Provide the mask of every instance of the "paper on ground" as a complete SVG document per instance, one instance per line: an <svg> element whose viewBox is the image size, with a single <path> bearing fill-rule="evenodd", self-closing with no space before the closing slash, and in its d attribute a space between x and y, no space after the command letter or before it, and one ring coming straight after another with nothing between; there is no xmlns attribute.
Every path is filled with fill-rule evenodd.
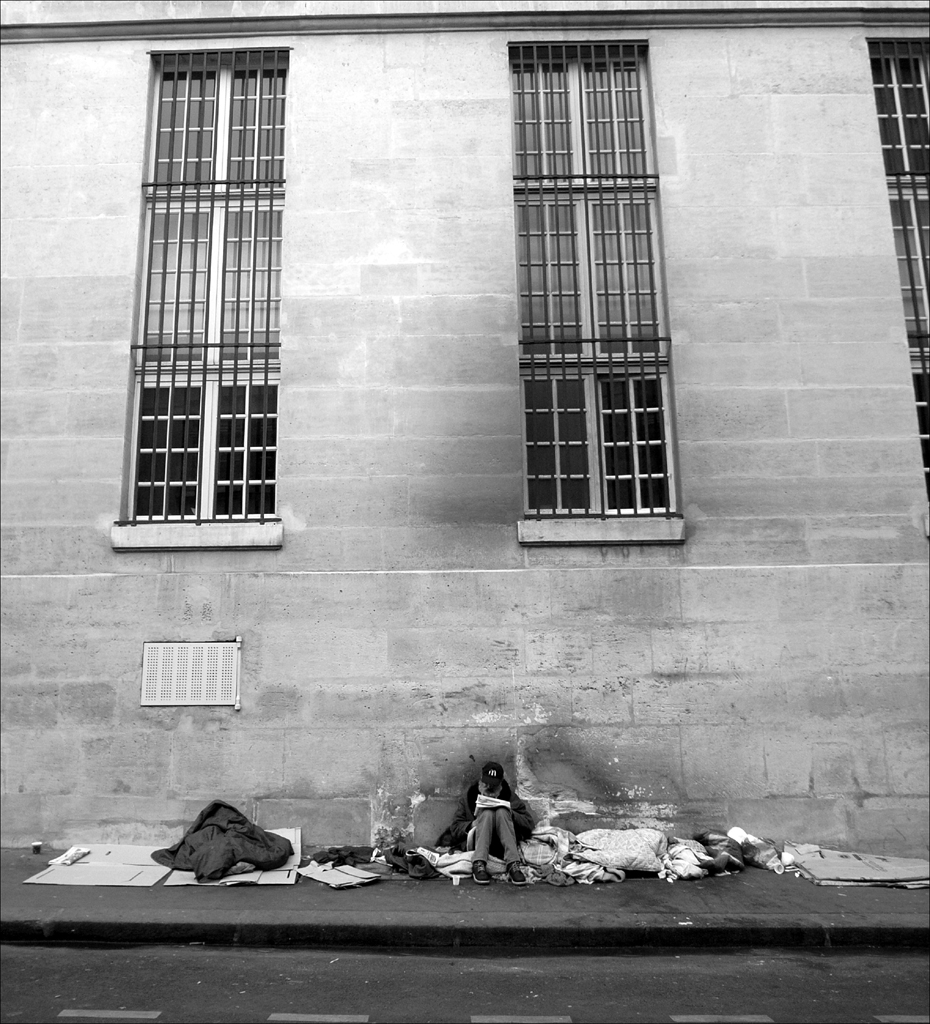
<svg viewBox="0 0 930 1024"><path fill-rule="evenodd" d="M905 886L910 888L930 887L930 862L922 859L887 857L868 854L830 850L811 844L796 844L786 843L786 851L795 856L795 865L806 878L820 885L876 885Z"/></svg>
<svg viewBox="0 0 930 1024"><path fill-rule="evenodd" d="M198 882L194 872L175 870L164 884L168 886L198 885L219 886L248 885L284 885L297 883L297 868L300 862L301 840L301 828L292 828L268 829L264 830L283 837L291 842L293 852L281 867L266 871L258 870L225 876L219 879L205 882Z"/></svg>
<svg viewBox="0 0 930 1024"><path fill-rule="evenodd" d="M351 866L345 865L337 867L330 865L322 865L312 861L306 867L300 868L298 873L304 876L324 883L333 888L342 888L355 887L377 881L380 876L376 874Z"/></svg>
<svg viewBox="0 0 930 1024"><path fill-rule="evenodd" d="M26 883L83 886L151 886L167 874L170 869L153 864L147 866L115 863L107 864L79 862L73 865L54 865L23 881Z"/></svg>

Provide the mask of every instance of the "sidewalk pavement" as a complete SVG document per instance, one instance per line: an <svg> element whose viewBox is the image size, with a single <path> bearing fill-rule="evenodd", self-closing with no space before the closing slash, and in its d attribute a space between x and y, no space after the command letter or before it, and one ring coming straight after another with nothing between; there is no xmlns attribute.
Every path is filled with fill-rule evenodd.
<svg viewBox="0 0 930 1024"><path fill-rule="evenodd" d="M646 947L927 947L930 890L818 886L798 876L750 868L739 874L671 883L654 877L629 878L623 883L557 887L542 883L519 889L501 880L482 888L465 879L456 887L447 879L417 881L398 875L358 889L334 890L304 877L294 886L187 887L107 888L20 884L44 867L57 850L38 856L23 850L1 850L0 861L0 940L7 942L86 942L290 946L415 947L454 951L472 947L533 948L551 950Z"/></svg>

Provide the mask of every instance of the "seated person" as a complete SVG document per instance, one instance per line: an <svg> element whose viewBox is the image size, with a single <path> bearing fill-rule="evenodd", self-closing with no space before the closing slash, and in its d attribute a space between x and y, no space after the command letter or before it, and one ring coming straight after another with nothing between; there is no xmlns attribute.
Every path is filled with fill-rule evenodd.
<svg viewBox="0 0 930 1024"><path fill-rule="evenodd" d="M491 881L486 867L488 858L491 853L505 862L509 879L514 884L520 886L529 884L519 866L520 855L517 843L529 838L534 828L534 821L524 801L512 790L504 777L503 768L499 763L491 761L483 766L480 780L472 784L460 800L452 823L446 834L451 840L451 845L475 850L473 865L473 880L480 885L487 885Z"/></svg>

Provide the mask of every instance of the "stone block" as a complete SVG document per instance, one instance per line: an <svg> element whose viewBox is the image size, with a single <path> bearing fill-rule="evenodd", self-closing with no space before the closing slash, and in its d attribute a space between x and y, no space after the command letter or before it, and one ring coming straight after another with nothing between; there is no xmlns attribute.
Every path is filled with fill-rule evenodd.
<svg viewBox="0 0 930 1024"><path fill-rule="evenodd" d="M551 572L549 576L550 597L553 625L595 624L611 626L617 623L639 621L647 623L680 618L679 574L671 569L623 569L579 568Z"/></svg>
<svg viewBox="0 0 930 1024"><path fill-rule="evenodd" d="M854 287L846 291L842 281L842 266L833 280L834 269L818 262L813 268L816 290L825 289L834 294L824 297L780 299L778 305L780 339L786 343L799 342L803 354L808 345L848 344L857 343L871 347L891 344L903 349L904 333L900 301L892 286L875 288L871 281L863 283L864 295ZM866 281L868 269L857 280ZM842 360L842 348L835 358Z"/></svg>
<svg viewBox="0 0 930 1024"><path fill-rule="evenodd" d="M416 805L413 812L413 838L415 842L429 846L434 845L453 820L457 805L457 800L448 798L428 796Z"/></svg>
<svg viewBox="0 0 930 1024"><path fill-rule="evenodd" d="M690 386L677 389L676 396L679 435L692 441L707 440L746 441L756 439L770 442L775 439L790 436L785 391L774 388L739 388Z"/></svg>
<svg viewBox="0 0 930 1024"><path fill-rule="evenodd" d="M827 154L812 153L799 156L803 172L802 186L803 201L808 204L825 206L846 205L850 207L867 206L878 207L883 200L887 200L888 191L884 175L879 172L873 156L863 160L837 161L834 156Z"/></svg>
<svg viewBox="0 0 930 1024"><path fill-rule="evenodd" d="M512 524L520 517L522 506L522 477L516 474L482 475L451 475L453 467L449 467L449 474L442 476L418 476L407 480L409 495L409 517L412 525L469 524Z"/></svg>
<svg viewBox="0 0 930 1024"><path fill-rule="evenodd" d="M416 157L425 152L448 156L472 156L482 153L494 157L509 152L511 141L511 113L509 97L494 99L464 99L398 100L391 102L391 155L401 157L411 156Z"/></svg>
<svg viewBox="0 0 930 1024"><path fill-rule="evenodd" d="M324 296L358 296L362 293L361 269L358 264L339 265L331 263L290 260L286 253L283 289L287 304L293 296L305 297Z"/></svg>
<svg viewBox="0 0 930 1024"><path fill-rule="evenodd" d="M442 526L399 528L386 528L381 531L384 549L384 566L394 570L451 569L517 569L523 566L523 554L517 543L513 525L484 524L480 526Z"/></svg>
<svg viewBox="0 0 930 1024"><path fill-rule="evenodd" d="M410 483L405 476L371 476L354 478L334 476L312 477L292 477L287 484L286 495L314 525L319 527L336 526L354 527L363 524L372 530L384 525L407 524L410 501Z"/></svg>
<svg viewBox="0 0 930 1024"><path fill-rule="evenodd" d="M59 686L58 704L61 723L65 727L82 727L93 726L99 729L110 725L114 722L117 710L117 691L114 684L105 682L81 682L65 680ZM132 692L133 708L137 707L138 693Z"/></svg>
<svg viewBox="0 0 930 1024"><path fill-rule="evenodd" d="M807 544L811 560L816 563L879 563L918 562L926 555L927 538L910 516L889 515L818 517L810 517L807 521Z"/></svg>
<svg viewBox="0 0 930 1024"><path fill-rule="evenodd" d="M15 276L21 278L114 277L131 278L135 271L137 230L138 218L125 216L57 219L29 219L11 220L8 225L9 237L7 243L18 255ZM88 239L92 239L92 261L88 250Z"/></svg>
<svg viewBox="0 0 930 1024"><path fill-rule="evenodd" d="M51 846L51 840L46 837L46 816L44 810L44 798L36 793L4 793L0 799L0 830L3 836L3 846L10 848L28 847L30 843L41 838Z"/></svg>
<svg viewBox="0 0 930 1024"><path fill-rule="evenodd" d="M699 152L679 142L677 148L688 157L679 161L678 174L662 181L663 210L670 212L677 206L700 207L729 207L738 206L768 208L804 204L803 164L798 156L769 151L743 152L736 161L729 153ZM724 127L726 122L719 120L720 128Z"/></svg>
<svg viewBox="0 0 930 1024"><path fill-rule="evenodd" d="M920 472L920 455L914 438L885 438L870 436L858 438L826 439L816 441L816 475L823 477L837 477L858 476L874 478L885 475L901 475Z"/></svg>
<svg viewBox="0 0 930 1024"><path fill-rule="evenodd" d="M892 791L900 796L920 796L930 792L930 779L928 771L928 754L930 746L926 719L884 725L882 730ZM906 715L910 709L901 709Z"/></svg>
<svg viewBox="0 0 930 1024"><path fill-rule="evenodd" d="M725 491L704 481L692 481L688 493L695 506L708 516L759 516L775 518L811 515L866 516L892 514L902 508L913 508L920 499L920 482L905 476L891 477L885 476L873 478L834 478L828 482L814 477L777 480L730 480Z"/></svg>
<svg viewBox="0 0 930 1024"><path fill-rule="evenodd" d="M502 335L454 336L432 336L417 335L399 338L388 354L391 360L386 375L389 382L399 387L425 387L429 388L464 387L473 388L483 385L514 388L517 354L514 346L506 343Z"/></svg>
<svg viewBox="0 0 930 1024"><path fill-rule="evenodd" d="M654 43L650 41L650 70L653 87L657 96L684 95L698 97L728 97L731 91L730 70L725 46L699 46L700 37L688 32L673 30L656 35ZM661 106L657 112L660 120L664 114Z"/></svg>
<svg viewBox="0 0 930 1024"><path fill-rule="evenodd" d="M85 791L101 793L128 793L157 796L164 791L166 770L168 766L171 737L162 732L152 731L121 731L104 737L87 737L82 742L83 767L81 785Z"/></svg>
<svg viewBox="0 0 930 1024"><path fill-rule="evenodd" d="M913 394L911 382L905 379L899 386L860 388L820 388L788 389L785 394L791 436L821 438L868 437L906 437L913 434Z"/></svg>
<svg viewBox="0 0 930 1024"><path fill-rule="evenodd" d="M849 849L887 856L927 858L930 833L930 819L926 798L874 797L847 808L849 823Z"/></svg>
<svg viewBox="0 0 930 1024"><path fill-rule="evenodd" d="M766 792L764 746L764 734L761 725L733 722L720 722L681 726L681 753L684 787L689 797L702 799L723 797L729 800L744 800L764 797Z"/></svg>
<svg viewBox="0 0 930 1024"><path fill-rule="evenodd" d="M771 565L804 563L810 560L807 542L805 519L800 516L782 516L766 518L750 514L744 518L728 517L725 512L709 518L699 505L688 505L684 511L688 522L687 562L693 566L712 565Z"/></svg>
<svg viewBox="0 0 930 1024"><path fill-rule="evenodd" d="M894 241L890 220L889 205L885 197L877 197L875 205L868 207L844 205L828 206L784 207L776 210L774 230L778 257L811 257L821 259L879 257L887 257L893 253Z"/></svg>
<svg viewBox="0 0 930 1024"><path fill-rule="evenodd" d="M444 335L501 335L513 339L517 332L517 311L513 295L506 293L502 295L483 294L473 295L434 295L414 297L400 297L400 334L429 336Z"/></svg>
<svg viewBox="0 0 930 1024"><path fill-rule="evenodd" d="M811 797L815 787L812 748L807 729L799 729L796 722L786 725L768 724L763 732L763 746L767 797Z"/></svg>
<svg viewBox="0 0 930 1024"><path fill-rule="evenodd" d="M748 441L682 441L678 446L684 492L690 495L690 483L694 480L728 480L732 478L791 478L818 474L817 447L807 441L778 440L768 441L760 439Z"/></svg>
<svg viewBox="0 0 930 1024"><path fill-rule="evenodd" d="M447 437L502 436L519 437L521 410L515 383L512 388L433 389L429 391L412 389L396 391L393 399L396 412L395 434L418 437Z"/></svg>
<svg viewBox="0 0 930 1024"><path fill-rule="evenodd" d="M371 845L370 801L366 798L334 798L324 799L292 798L262 798L258 804L259 810L258 823L266 828L285 827L301 827L302 852L307 855L325 847L348 845Z"/></svg>
<svg viewBox="0 0 930 1024"><path fill-rule="evenodd" d="M525 570L518 573L502 571L473 575L476 603L474 621L489 624L506 624L512 623L530 625L541 622L547 622L550 616L550 605L548 581L546 574Z"/></svg>
<svg viewBox="0 0 930 1024"><path fill-rule="evenodd" d="M467 727L515 727L517 723L518 702L515 682L503 676L486 677L454 677L441 679L442 705L441 722L444 727L462 728Z"/></svg>
<svg viewBox="0 0 930 1024"><path fill-rule="evenodd" d="M805 605L797 608L800 617L815 615L820 619L837 620L848 623L855 619L906 619L922 616L927 603L927 585L925 567L918 565L859 566L823 566L805 573L806 582Z"/></svg>
<svg viewBox="0 0 930 1024"><path fill-rule="evenodd" d="M239 727L233 729L228 727L208 732L197 729L192 717L190 726L172 735L170 767L160 773L169 788L184 794L188 800L222 798L223 793L240 793L277 795L281 792L284 775L284 747L281 730L264 730L250 729L244 734Z"/></svg>
<svg viewBox="0 0 930 1024"><path fill-rule="evenodd" d="M466 251L458 254L458 258L421 264L418 276L420 293L433 296L454 295L513 295L513 301L516 305L512 232L506 246L496 251L498 258L494 259L492 251L470 253ZM502 218L506 218L513 209L501 212Z"/></svg>
<svg viewBox="0 0 930 1024"><path fill-rule="evenodd" d="M676 387L718 386L724 381L730 387L771 387L796 385L802 383L798 346L746 340L738 344L713 342L691 343L674 347L674 374Z"/></svg>
<svg viewBox="0 0 930 1024"><path fill-rule="evenodd" d="M357 726L361 722L374 723L381 728L401 728L414 725L435 726L444 714L446 704L440 681L373 678L328 679L304 687L306 707L304 713L304 723L314 729L344 729Z"/></svg>
<svg viewBox="0 0 930 1024"><path fill-rule="evenodd" d="M865 299L888 300L899 294L899 283L894 259L889 256L861 256L806 257L803 261L807 296L812 299Z"/></svg>
<svg viewBox="0 0 930 1024"><path fill-rule="evenodd" d="M835 95L775 95L770 98L774 148L777 154L833 154L839 156L855 155L856 161L870 161L876 175L883 175L881 161L874 100L871 89L857 94Z"/></svg>
<svg viewBox="0 0 930 1024"><path fill-rule="evenodd" d="M361 290L363 294L404 295L415 295L420 291L418 277L418 265L414 263L392 264L370 263L361 265Z"/></svg>
<svg viewBox="0 0 930 1024"><path fill-rule="evenodd" d="M388 657L392 673L417 677L506 675L523 668L523 636L520 630L512 628L471 628L464 626L458 629L393 629L388 634Z"/></svg>
<svg viewBox="0 0 930 1024"><path fill-rule="evenodd" d="M798 597L806 594L804 576L792 568L781 569L777 567L743 569L739 568L710 568L694 567L683 573L680 579L682 619L686 622L771 622L785 617L795 608Z"/></svg>
<svg viewBox="0 0 930 1024"><path fill-rule="evenodd" d="M799 32L793 29L767 29L761 31L732 33L727 38L727 54L733 88L736 94L774 94L779 97L797 94L809 96L852 94L871 97L872 89L864 49L854 45L825 45L819 34Z"/></svg>
<svg viewBox="0 0 930 1024"><path fill-rule="evenodd" d="M342 295L292 296L285 304L282 326L283 358L293 349L312 344L316 337L349 338L354 344L359 338L374 337L392 337L399 332L400 324L398 308L394 299L389 296L360 296L348 302ZM321 261L324 254L317 251L312 257L312 261ZM296 260L300 262L311 262L311 257Z"/></svg>
<svg viewBox="0 0 930 1024"><path fill-rule="evenodd" d="M548 677L527 676L514 679L512 685L514 705L514 715L519 726L532 727L539 725L550 726L568 726L572 724L572 697L573 679L565 675L557 676L554 672Z"/></svg>
<svg viewBox="0 0 930 1024"><path fill-rule="evenodd" d="M544 675L566 674L570 676L575 674L590 675L592 670L592 636L587 630L564 630L542 629L526 631L526 666L529 673Z"/></svg>
<svg viewBox="0 0 930 1024"><path fill-rule="evenodd" d="M664 112L664 125L667 131L674 131L679 141L680 148L689 154L768 154L776 151L773 145L772 100L768 95L748 96L677 96L673 111L667 106Z"/></svg>
<svg viewBox="0 0 930 1024"><path fill-rule="evenodd" d="M633 696L640 680L624 677L618 668L616 675L602 674L589 677L576 677L571 680L572 724L591 727L598 726L628 727L632 725L633 713Z"/></svg>
<svg viewBox="0 0 930 1024"><path fill-rule="evenodd" d="M596 675L609 678L618 677L626 680L648 675L653 670L653 635L651 626L628 623L620 625L602 624L590 632L591 654L590 658L593 671Z"/></svg>
<svg viewBox="0 0 930 1024"><path fill-rule="evenodd" d="M118 477L122 459L124 441L120 438L88 438L80 440L23 438L11 442L5 476L6 480L30 482L23 489L30 492L34 504L37 500L37 491L46 480L62 502L64 489L60 483L67 480L71 484L80 481L99 480L101 476ZM67 489L69 505L72 489L70 485Z"/></svg>
<svg viewBox="0 0 930 1024"><path fill-rule="evenodd" d="M799 843L815 843L828 848L848 849L849 835L847 821L849 805L845 799L822 799L798 797L783 797L760 799L728 799L726 822L737 825L752 834L773 839L787 839Z"/></svg>
<svg viewBox="0 0 930 1024"><path fill-rule="evenodd" d="M867 795L887 794L889 789L886 747L878 731L859 721L835 722L825 727L812 723L815 727L810 730L811 746L811 794L821 798L844 795L860 801Z"/></svg>
<svg viewBox="0 0 930 1024"><path fill-rule="evenodd" d="M303 627L269 625L265 631L263 646L265 653L263 664L267 680L279 685L303 685L306 680L321 678L375 677L388 673L388 637L383 631L370 628L342 628L325 625L308 624Z"/></svg>
<svg viewBox="0 0 930 1024"><path fill-rule="evenodd" d="M720 258L772 259L779 255L789 255L779 251L779 216L781 211L763 207L737 207L717 206L712 208L680 205L671 207L663 218L663 237L665 257L669 260L713 259Z"/></svg>
<svg viewBox="0 0 930 1024"><path fill-rule="evenodd" d="M490 722L486 725L476 725L454 730L436 728L409 730L397 748L407 759L404 769L410 785L403 799L409 804L409 792L425 793L457 799L465 789L478 779L482 765L489 760L497 761L503 766L506 779L525 796L533 790L521 764L518 772L515 761L518 733L507 723ZM385 775L395 770L391 764L382 762L382 770Z"/></svg>
<svg viewBox="0 0 930 1024"><path fill-rule="evenodd" d="M72 732L55 732L44 730L12 730L5 732L2 739L4 771L4 790L11 793L44 795L81 793L82 787L82 754L79 734Z"/></svg>
<svg viewBox="0 0 930 1024"><path fill-rule="evenodd" d="M4 668L5 683L2 694L2 717L5 730L54 730L58 723L58 701L59 687L58 683L42 682L34 682L30 680L14 681L7 673L5 663Z"/></svg>
<svg viewBox="0 0 930 1024"><path fill-rule="evenodd" d="M359 797L367 794L376 781L378 764L377 746L370 730L356 727L343 729L321 728L290 730L279 736L283 760L280 778L265 790L269 795L318 798L333 797Z"/></svg>
<svg viewBox="0 0 930 1024"><path fill-rule="evenodd" d="M764 343L779 343L781 339L778 317L779 304L773 299L762 299L739 301L703 301L697 296L684 298L674 293L669 294L670 323L674 344L672 355L673 378L676 374L678 352L688 344L742 344L748 341Z"/></svg>
<svg viewBox="0 0 930 1024"><path fill-rule="evenodd" d="M525 742L525 758L534 778L537 792L543 792L554 800L588 801L599 807L609 806L617 801L645 801L662 804L675 803L683 792L678 728L639 726L625 729L605 726L583 728L545 728L537 730Z"/></svg>
<svg viewBox="0 0 930 1024"><path fill-rule="evenodd" d="M374 436L389 436L393 430L395 396L388 390L363 388L305 388L289 387L281 396L282 413L281 430L286 438L304 438Z"/></svg>
<svg viewBox="0 0 930 1024"><path fill-rule="evenodd" d="M768 300L794 299L806 295L804 268L801 258L701 258L668 258L666 265L669 293L678 296L677 301L693 301L754 302ZM849 291L842 294L853 294Z"/></svg>

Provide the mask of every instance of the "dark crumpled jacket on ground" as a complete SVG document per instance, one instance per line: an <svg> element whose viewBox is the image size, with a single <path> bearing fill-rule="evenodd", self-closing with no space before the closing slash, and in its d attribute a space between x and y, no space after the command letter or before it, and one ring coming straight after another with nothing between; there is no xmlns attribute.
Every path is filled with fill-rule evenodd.
<svg viewBox="0 0 930 1024"><path fill-rule="evenodd" d="M336 867L347 865L364 867L371 863L374 848L370 846L343 846L341 847L331 847L314 852L310 859L320 864L325 864L329 863Z"/></svg>
<svg viewBox="0 0 930 1024"><path fill-rule="evenodd" d="M197 882L214 881L226 875L236 862L244 861L254 865L258 870L270 870L282 866L294 851L289 840L264 830L253 823L234 807L222 801L214 801L204 808L179 842L171 847L153 852L151 856L156 863L178 870L195 871Z"/></svg>
<svg viewBox="0 0 930 1024"><path fill-rule="evenodd" d="M474 824L476 803L480 785L476 781L460 799L452 823L439 838L436 845L449 846L455 849L465 849L468 833ZM507 781L503 780L499 798L510 802L517 843L529 839L535 826L534 820L524 801L512 791ZM504 856L503 846L496 834L490 845L489 854L500 858Z"/></svg>

